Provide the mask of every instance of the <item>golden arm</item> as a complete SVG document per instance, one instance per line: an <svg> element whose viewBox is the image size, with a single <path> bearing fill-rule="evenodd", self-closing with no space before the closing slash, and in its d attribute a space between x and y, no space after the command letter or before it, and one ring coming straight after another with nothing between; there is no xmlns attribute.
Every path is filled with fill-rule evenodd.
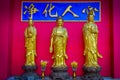
<svg viewBox="0 0 120 80"><path fill-rule="evenodd" d="M68 36L67 30L65 29L64 42L64 50L65 58L68 59L68 57L66 53L66 48Z"/></svg>
<svg viewBox="0 0 120 80"><path fill-rule="evenodd" d="M50 53L54 52L53 51L53 42L54 30L52 32L50 43Z"/></svg>

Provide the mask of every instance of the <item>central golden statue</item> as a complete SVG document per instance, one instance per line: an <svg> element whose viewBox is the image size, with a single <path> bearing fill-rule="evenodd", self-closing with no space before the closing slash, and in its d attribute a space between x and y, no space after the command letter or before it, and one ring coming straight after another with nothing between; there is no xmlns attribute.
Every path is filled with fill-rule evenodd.
<svg viewBox="0 0 120 80"><path fill-rule="evenodd" d="M33 22L31 18L29 20L29 25L25 30L25 41L26 55L26 61L25 65L28 66L34 66L35 64L36 48L36 29L33 25Z"/></svg>
<svg viewBox="0 0 120 80"><path fill-rule="evenodd" d="M98 34L98 30L97 26L94 22L94 11L91 7L89 10L88 17L88 22L84 25L83 30L84 41L85 47L84 54L85 58L85 62L84 66L87 67L99 67L98 62L98 58L102 58L102 55L100 55L97 48Z"/></svg>
<svg viewBox="0 0 120 80"><path fill-rule="evenodd" d="M63 28L63 19L60 17L58 17L57 21L56 19L57 25L58 26L54 28L52 32L50 46L50 53L53 53L52 60L53 58L54 62L52 66L53 67L61 67L59 68L64 67L66 67L65 59L68 59L68 56L66 54L66 45L68 36L66 28Z"/></svg>

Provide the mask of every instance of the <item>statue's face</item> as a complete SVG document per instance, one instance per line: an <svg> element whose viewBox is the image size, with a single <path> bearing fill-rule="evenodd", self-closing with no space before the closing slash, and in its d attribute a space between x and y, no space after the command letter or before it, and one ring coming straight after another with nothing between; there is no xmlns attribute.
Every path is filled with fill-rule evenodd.
<svg viewBox="0 0 120 80"><path fill-rule="evenodd" d="M59 27L60 26L63 26L63 20L62 19L58 19L57 23Z"/></svg>
<svg viewBox="0 0 120 80"><path fill-rule="evenodd" d="M33 22L32 24L32 20L29 20L29 25L32 26Z"/></svg>
<svg viewBox="0 0 120 80"><path fill-rule="evenodd" d="M89 23L90 22L94 22L94 16L93 15L89 15L88 18Z"/></svg>

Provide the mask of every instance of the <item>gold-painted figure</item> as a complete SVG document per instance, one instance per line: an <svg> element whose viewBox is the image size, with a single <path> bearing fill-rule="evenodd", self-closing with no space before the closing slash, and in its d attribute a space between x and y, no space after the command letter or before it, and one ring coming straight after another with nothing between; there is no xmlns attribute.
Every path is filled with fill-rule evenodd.
<svg viewBox="0 0 120 80"><path fill-rule="evenodd" d="M53 53L52 60L53 58L54 62L52 66L53 67L66 67L65 59L68 59L68 57L66 53L66 47L68 35L66 28L63 27L63 19L60 17L58 17L57 21L56 19L57 25L58 26L54 28L52 32L50 46L50 53Z"/></svg>
<svg viewBox="0 0 120 80"><path fill-rule="evenodd" d="M97 9L90 7L88 7L89 12L88 13L88 22L84 25L83 30L83 34L85 47L84 54L85 58L85 62L84 66L87 67L99 67L98 60L98 58L102 58L102 55L99 54L97 46L98 36L98 28L96 24L94 22L94 11Z"/></svg>
<svg viewBox="0 0 120 80"><path fill-rule="evenodd" d="M33 25L33 22L31 18L30 18L29 22L29 26L25 29L25 41L26 55L26 61L25 65L28 66L34 66L35 64L36 48L36 29Z"/></svg>
<svg viewBox="0 0 120 80"><path fill-rule="evenodd" d="M26 10L24 12L25 15L28 11L28 14L30 14L29 20L29 24L27 28L25 30L25 41L26 55L26 61L25 66L34 66L35 64L36 49L36 33L37 35L36 29L33 24L33 19L32 21L33 15L34 14L39 11L38 9L34 7L34 4L29 4L31 5L27 7L26 5L25 8Z"/></svg>

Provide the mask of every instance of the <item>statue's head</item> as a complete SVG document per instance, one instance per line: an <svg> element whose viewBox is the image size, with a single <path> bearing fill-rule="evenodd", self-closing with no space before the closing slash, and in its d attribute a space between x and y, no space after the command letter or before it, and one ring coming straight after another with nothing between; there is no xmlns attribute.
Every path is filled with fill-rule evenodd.
<svg viewBox="0 0 120 80"><path fill-rule="evenodd" d="M96 12L98 12L98 9L90 6L88 6L88 8L83 9L83 11L81 12L86 13L88 14L87 18L88 16L88 22L94 22L95 11Z"/></svg>
<svg viewBox="0 0 120 80"><path fill-rule="evenodd" d="M33 26L33 21L30 17L29 22L29 26Z"/></svg>
<svg viewBox="0 0 120 80"><path fill-rule="evenodd" d="M60 27L61 26L62 28L63 24L64 21L61 16L59 16L56 21L57 22L57 26Z"/></svg>
<svg viewBox="0 0 120 80"><path fill-rule="evenodd" d="M94 8L90 7L89 7L88 20L88 22L94 22Z"/></svg>
<svg viewBox="0 0 120 80"><path fill-rule="evenodd" d="M88 15L88 22L94 22L94 15Z"/></svg>

